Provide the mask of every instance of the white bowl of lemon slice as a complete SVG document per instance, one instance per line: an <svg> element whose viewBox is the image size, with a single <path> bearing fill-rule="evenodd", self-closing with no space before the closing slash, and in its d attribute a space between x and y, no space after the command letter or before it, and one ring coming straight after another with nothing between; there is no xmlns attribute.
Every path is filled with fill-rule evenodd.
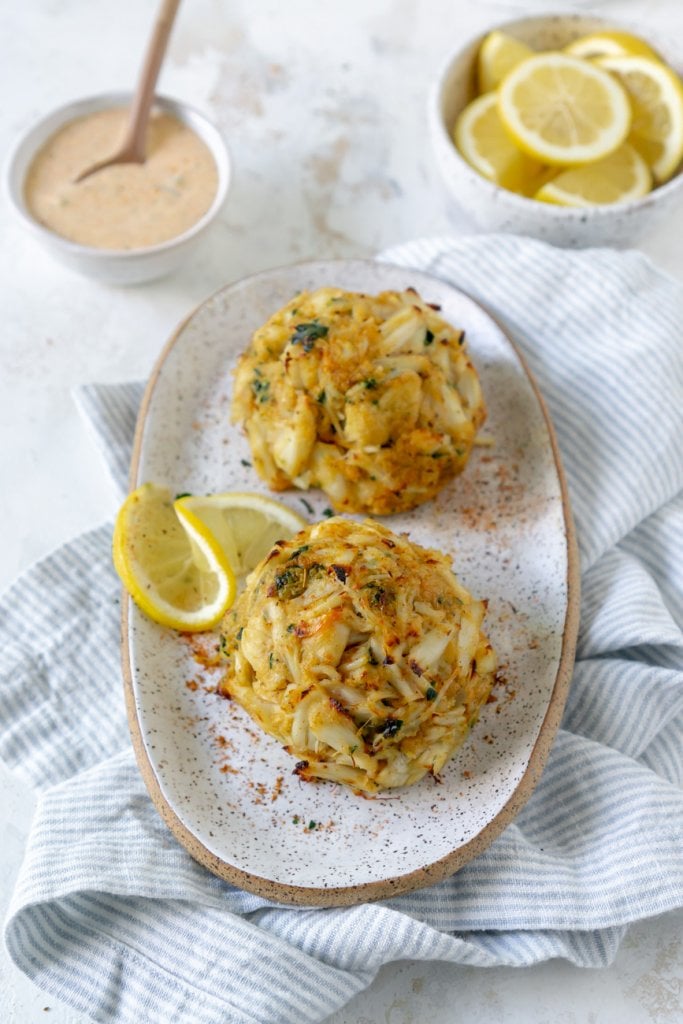
<svg viewBox="0 0 683 1024"><path fill-rule="evenodd" d="M452 196L481 229L530 235L563 246L629 245L656 228L683 200L683 88L678 60L662 46L643 39L637 30L619 28L601 18L573 14L523 18L509 22L465 45L448 59L435 84L429 102L430 130L438 167Z"/></svg>

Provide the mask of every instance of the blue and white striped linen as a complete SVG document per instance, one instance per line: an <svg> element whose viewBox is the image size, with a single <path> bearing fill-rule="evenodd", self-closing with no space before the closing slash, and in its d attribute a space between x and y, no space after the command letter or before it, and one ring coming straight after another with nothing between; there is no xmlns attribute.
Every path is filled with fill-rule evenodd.
<svg viewBox="0 0 683 1024"><path fill-rule="evenodd" d="M557 956L588 967L610 963L630 922L683 905L683 430L683 289L636 253L561 251L524 238L486 236L410 243L382 255L390 262L425 270L460 287L493 313L522 347L551 409L568 475L582 559L582 613L577 665L564 719L539 787L518 818L484 854L441 884L382 903L328 910L282 908L232 887L207 873L178 845L155 812L135 765L124 716L118 649L119 586L109 562L110 524L62 548L21 577L0 603L0 756L39 792L38 808L6 924L5 939L12 958L40 987L99 1020L132 1024L302 1024L321 1020L369 984L382 964L398 959L442 960L465 965L526 965ZM140 384L83 388L77 398L123 493Z"/></svg>

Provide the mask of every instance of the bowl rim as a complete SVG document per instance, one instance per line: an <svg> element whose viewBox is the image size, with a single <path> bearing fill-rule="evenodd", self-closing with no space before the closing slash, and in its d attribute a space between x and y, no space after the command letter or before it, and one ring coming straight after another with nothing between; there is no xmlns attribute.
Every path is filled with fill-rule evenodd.
<svg viewBox="0 0 683 1024"><path fill-rule="evenodd" d="M631 200L599 205L571 207L541 202L503 188L479 174L462 156L453 141L442 115L442 102L447 78L454 64L470 49L481 43L490 31L500 31L530 23L547 23L567 21L593 21L604 28L631 32L652 43L654 49L662 54L666 63L680 76L678 66L665 45L640 26L631 22L606 18L588 9L584 11L553 11L549 13L528 13L516 18L510 18L473 33L456 49L450 51L440 64L428 96L428 118L433 134L437 135L439 142L460 167L471 175L489 194L493 201L509 203L512 208L525 213L533 211L566 222L581 223L589 219L608 219L617 215L627 215L632 211L645 209L683 186L683 162L669 181L657 186L644 196Z"/></svg>
<svg viewBox="0 0 683 1024"><path fill-rule="evenodd" d="M73 241L44 226L32 216L25 201L23 190L28 169L36 155L49 138L69 122L87 114L130 104L133 93L128 90L113 90L71 100L53 109L33 123L15 140L5 164L3 175L4 190L10 206L23 225L45 243L61 249L65 255L102 262L124 263L143 257L152 257L174 250L198 235L216 216L225 202L232 179L232 162L229 148L218 127L202 112L190 104L163 94L155 94L153 106L175 116L194 131L210 150L216 165L218 184L212 203L202 216L182 233L154 245L125 249L101 248Z"/></svg>

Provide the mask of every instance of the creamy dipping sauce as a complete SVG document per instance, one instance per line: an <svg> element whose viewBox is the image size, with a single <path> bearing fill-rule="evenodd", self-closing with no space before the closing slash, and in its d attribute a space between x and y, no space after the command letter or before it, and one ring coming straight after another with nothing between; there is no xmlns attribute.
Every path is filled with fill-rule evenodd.
<svg viewBox="0 0 683 1024"><path fill-rule="evenodd" d="M218 174L214 159L207 145L187 126L168 114L153 111L147 133L147 156L144 164L121 164L102 169L77 184L74 180L92 164L115 153L129 118L127 109L109 109L81 117L63 126L40 149L29 168L25 185L25 200L31 213L38 222L66 239L96 248L126 250L150 247L176 237L191 228L209 209L217 192Z"/></svg>

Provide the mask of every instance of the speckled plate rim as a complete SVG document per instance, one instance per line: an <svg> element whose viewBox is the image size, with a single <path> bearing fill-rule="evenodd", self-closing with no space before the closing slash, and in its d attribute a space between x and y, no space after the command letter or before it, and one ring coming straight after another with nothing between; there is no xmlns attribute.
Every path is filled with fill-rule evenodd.
<svg viewBox="0 0 683 1024"><path fill-rule="evenodd" d="M193 858L215 875L236 886L266 899L287 905L327 907L353 905L392 897L437 883L455 872L484 851L517 816L530 797L539 781L560 724L572 676L579 625L580 588L580 569L577 543L566 478L554 428L547 406L536 381L522 353L496 318L481 303L476 303L504 335L528 380L545 422L560 490L566 542L567 568L567 602L560 657L555 681L545 714L525 770L512 794L497 814L469 841L433 863L404 874L375 881L340 887L305 887L278 882L231 865L209 850L182 821L164 795L146 749L136 706L129 641L132 600L124 593L121 608L121 654L125 702L130 733L138 766L155 808L175 837ZM146 422L157 381L167 358L188 324L202 307L221 293L240 284L276 273L285 268L277 267L238 279L218 289L195 307L179 324L162 349L148 379L138 415L131 459L129 486L131 490L139 485L138 474ZM328 260L291 264L304 270L309 266L325 264L331 272L349 263L378 265L374 260ZM467 293L435 277L441 285L446 284L456 292Z"/></svg>

